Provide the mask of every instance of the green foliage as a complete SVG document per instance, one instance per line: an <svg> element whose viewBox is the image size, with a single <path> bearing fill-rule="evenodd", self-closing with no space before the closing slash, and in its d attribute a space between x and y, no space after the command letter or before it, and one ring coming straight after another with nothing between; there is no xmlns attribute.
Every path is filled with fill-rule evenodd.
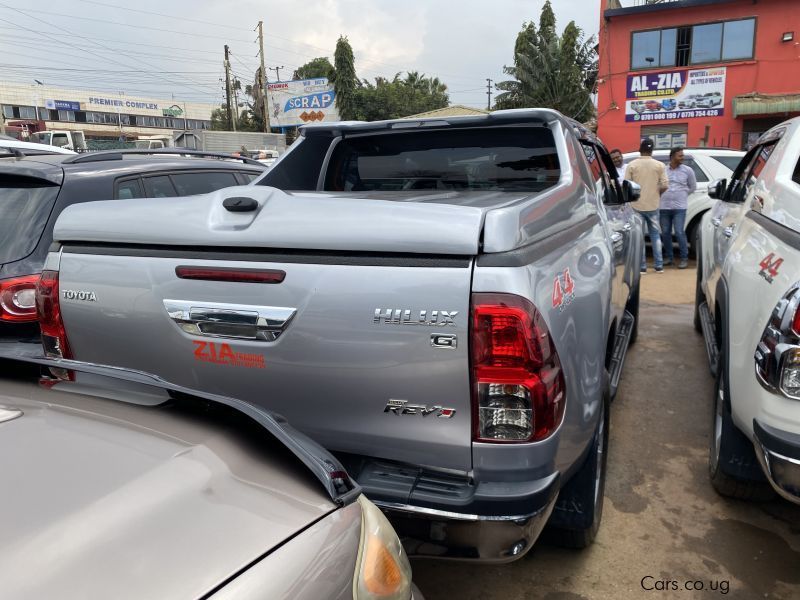
<svg viewBox="0 0 800 600"><path fill-rule="evenodd" d="M334 71L334 67L327 57L317 57L299 67L293 74L293 79L298 80L302 79L327 78L332 81Z"/></svg>
<svg viewBox="0 0 800 600"><path fill-rule="evenodd" d="M448 106L449 100L446 86L437 77L430 78L413 71L408 73L402 79L399 73L392 79L376 78L374 84L364 80L356 95L356 119L370 121L399 118Z"/></svg>
<svg viewBox="0 0 800 600"><path fill-rule="evenodd" d="M353 52L348 40L345 36L340 36L337 42L334 54L334 76L333 81L336 94L336 104L341 120L352 120L356 118L357 110L357 101L356 96L359 85L355 69Z"/></svg>
<svg viewBox="0 0 800 600"><path fill-rule="evenodd" d="M228 124L229 124L228 109L226 105L222 105L221 107L213 110L211 114L211 119L210 130L219 130L223 131L229 129Z"/></svg>
<svg viewBox="0 0 800 600"><path fill-rule="evenodd" d="M543 7L539 23L538 35L533 23L525 23L516 39L515 48L514 67L504 67L504 72L514 78L497 84L502 93L497 96L495 109L534 107L553 108L581 122L589 121L594 112L591 97L597 73L597 58L594 49L594 38L584 39L582 30L571 21L559 37L556 31L555 17L549 1Z"/></svg>

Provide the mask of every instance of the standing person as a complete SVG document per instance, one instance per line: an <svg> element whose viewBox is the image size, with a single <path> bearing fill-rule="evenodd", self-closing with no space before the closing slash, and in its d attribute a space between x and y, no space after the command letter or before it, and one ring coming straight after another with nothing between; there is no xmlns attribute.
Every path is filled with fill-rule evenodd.
<svg viewBox="0 0 800 600"><path fill-rule="evenodd" d="M653 144L652 139L644 138L640 146L640 158L635 159L627 165L625 178L638 184L641 188L641 195L635 207L644 220L645 232L649 235L653 253L656 273L663 273L663 267L661 233L659 219L659 207L661 194L668 189L668 181L664 164L652 158ZM647 273L646 251L643 246L642 254L641 273Z"/></svg>
<svg viewBox="0 0 800 600"><path fill-rule="evenodd" d="M623 156L619 149L613 149L610 153L610 157L616 168L621 182L625 178L626 166L624 163Z"/></svg>
<svg viewBox="0 0 800 600"><path fill-rule="evenodd" d="M661 196L659 216L662 233L662 241L665 266L673 264L672 232L673 228L678 239L680 255L679 269L685 269L688 265L688 250L685 229L685 222L688 203L688 196L696 190L696 179L693 169L683 164L684 154L682 147L676 147L670 150L670 163L666 171L669 182L669 189Z"/></svg>

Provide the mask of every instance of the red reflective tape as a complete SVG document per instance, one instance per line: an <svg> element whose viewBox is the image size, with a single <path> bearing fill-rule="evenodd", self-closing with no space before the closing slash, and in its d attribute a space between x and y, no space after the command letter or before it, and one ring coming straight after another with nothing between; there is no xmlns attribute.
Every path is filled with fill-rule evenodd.
<svg viewBox="0 0 800 600"><path fill-rule="evenodd" d="M284 281L286 275L285 271L279 270L253 269L245 269L221 267L209 267L177 266L175 271L178 278L196 280L274 284L280 283Z"/></svg>

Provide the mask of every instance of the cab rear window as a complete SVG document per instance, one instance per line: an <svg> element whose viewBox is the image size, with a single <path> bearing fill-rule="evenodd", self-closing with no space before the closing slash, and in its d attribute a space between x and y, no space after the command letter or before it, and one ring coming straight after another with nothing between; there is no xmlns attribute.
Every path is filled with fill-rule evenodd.
<svg viewBox="0 0 800 600"><path fill-rule="evenodd" d="M0 175L0 241L0 264L21 260L33 252L42 234L61 186L34 178L6 175Z"/></svg>
<svg viewBox="0 0 800 600"><path fill-rule="evenodd" d="M343 139L333 150L325 179L325 191L343 191L480 190L537 192L557 184L560 176L560 167L554 139L550 130L542 127L528 128L515 127L393 133Z"/></svg>

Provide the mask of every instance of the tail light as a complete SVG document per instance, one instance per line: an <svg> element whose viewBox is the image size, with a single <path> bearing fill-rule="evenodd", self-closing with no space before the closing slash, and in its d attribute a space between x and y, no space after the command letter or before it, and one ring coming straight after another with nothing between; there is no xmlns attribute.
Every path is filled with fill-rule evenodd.
<svg viewBox="0 0 800 600"><path fill-rule="evenodd" d="M44 270L39 280L36 289L36 308L41 330L43 347L46 356L54 358L72 358L60 310L59 298L58 271Z"/></svg>
<svg viewBox="0 0 800 600"><path fill-rule="evenodd" d="M526 442L542 440L553 433L562 420L565 404L565 385L560 361L543 318L536 308L526 299L515 295L478 293L473 295L471 339L475 422L474 439L483 442Z"/></svg>
<svg viewBox="0 0 800 600"><path fill-rule="evenodd" d="M13 322L32 322L37 320L35 295L39 274L0 280L0 321Z"/></svg>
<svg viewBox="0 0 800 600"><path fill-rule="evenodd" d="M794 285L784 296L774 308L754 354L757 378L764 387L773 392L778 392L787 397L800 400L800 285Z"/></svg>

